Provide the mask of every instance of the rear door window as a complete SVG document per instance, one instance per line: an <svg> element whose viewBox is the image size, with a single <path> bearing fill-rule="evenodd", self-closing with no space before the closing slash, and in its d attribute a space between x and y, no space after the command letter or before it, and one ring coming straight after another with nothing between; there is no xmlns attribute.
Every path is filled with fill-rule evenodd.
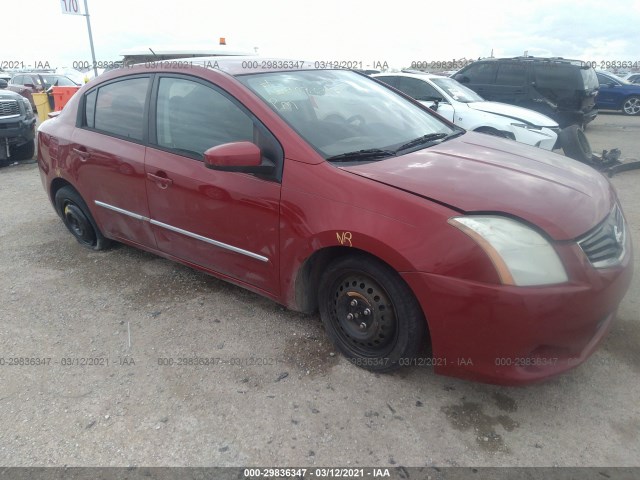
<svg viewBox="0 0 640 480"><path fill-rule="evenodd" d="M144 129L144 112L145 102L149 85L149 77L137 77L114 82L101 87L97 91L95 102L92 96L95 90L87 95L85 99L85 125L90 128L94 128L102 132L133 140L142 141Z"/></svg>
<svg viewBox="0 0 640 480"><path fill-rule="evenodd" d="M526 66L521 64L511 64L508 63L500 65L497 73L496 84L500 85L517 86L522 86L526 84L527 75Z"/></svg>

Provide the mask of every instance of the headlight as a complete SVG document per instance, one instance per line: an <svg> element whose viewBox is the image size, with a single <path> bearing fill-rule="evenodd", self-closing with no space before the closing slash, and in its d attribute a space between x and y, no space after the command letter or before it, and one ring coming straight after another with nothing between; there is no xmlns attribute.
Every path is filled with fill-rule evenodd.
<svg viewBox="0 0 640 480"><path fill-rule="evenodd" d="M27 116L32 116L34 112L33 111L32 107L28 99L23 97L22 100L25 107L25 111Z"/></svg>
<svg viewBox="0 0 640 480"><path fill-rule="evenodd" d="M539 131L543 127L528 124L518 123L511 123L512 126L522 128L529 130L534 130Z"/></svg>
<svg viewBox="0 0 640 480"><path fill-rule="evenodd" d="M450 218L448 222L461 230L475 240L487 254L493 263L503 284L522 286L547 285L566 282L568 278L562 263L550 243L541 235L530 227L509 218L497 216L462 216Z"/></svg>

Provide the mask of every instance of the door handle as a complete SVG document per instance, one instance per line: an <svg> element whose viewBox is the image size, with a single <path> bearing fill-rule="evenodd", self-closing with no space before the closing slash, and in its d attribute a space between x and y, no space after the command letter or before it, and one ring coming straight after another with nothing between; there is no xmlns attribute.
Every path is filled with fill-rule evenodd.
<svg viewBox="0 0 640 480"><path fill-rule="evenodd" d="M158 188L165 189L172 185L173 181L172 179L168 178L164 172L158 172L158 174L147 173L147 178L157 184Z"/></svg>
<svg viewBox="0 0 640 480"><path fill-rule="evenodd" d="M91 153L86 151L86 150L78 148L72 148L73 152L74 152L80 156L81 161L86 161L91 155Z"/></svg>

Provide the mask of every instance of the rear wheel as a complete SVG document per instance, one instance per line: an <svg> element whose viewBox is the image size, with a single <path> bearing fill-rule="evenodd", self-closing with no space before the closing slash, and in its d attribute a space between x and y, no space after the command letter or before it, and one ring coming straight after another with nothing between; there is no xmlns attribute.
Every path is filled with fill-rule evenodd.
<svg viewBox="0 0 640 480"><path fill-rule="evenodd" d="M55 198L55 206L64 223L67 228L81 245L92 250L102 250L110 247L110 241L104 237L97 227L82 197L70 186L61 187L56 193Z"/></svg>
<svg viewBox="0 0 640 480"><path fill-rule="evenodd" d="M622 110L625 115L635 116L640 114L640 96L633 96L626 99L623 104Z"/></svg>
<svg viewBox="0 0 640 480"><path fill-rule="evenodd" d="M328 267L321 278L319 296L320 313L327 333L339 351L357 366L374 371L389 371L409 362L418 353L424 342L426 329L426 322L421 309L413 294L397 272L381 262L363 255L341 257Z"/></svg>

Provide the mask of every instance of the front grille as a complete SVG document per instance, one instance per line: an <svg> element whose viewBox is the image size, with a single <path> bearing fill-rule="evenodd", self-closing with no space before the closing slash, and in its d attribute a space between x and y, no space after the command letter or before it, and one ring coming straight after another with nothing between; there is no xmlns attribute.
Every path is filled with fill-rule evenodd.
<svg viewBox="0 0 640 480"><path fill-rule="evenodd" d="M5 117L17 115L20 115L20 111L19 106L17 100L0 100L0 117Z"/></svg>
<svg viewBox="0 0 640 480"><path fill-rule="evenodd" d="M577 242L595 268L605 268L618 264L624 255L624 248L626 237L626 227L623 215L617 204L605 220L592 231L588 233L580 239Z"/></svg>

